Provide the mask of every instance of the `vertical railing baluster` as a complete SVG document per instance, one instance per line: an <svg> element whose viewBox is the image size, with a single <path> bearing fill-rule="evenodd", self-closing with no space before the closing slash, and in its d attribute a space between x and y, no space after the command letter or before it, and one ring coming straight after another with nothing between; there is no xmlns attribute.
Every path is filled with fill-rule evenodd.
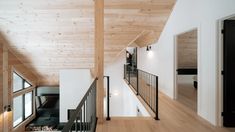
<svg viewBox="0 0 235 132"><path fill-rule="evenodd" d="M91 109L90 104L91 104L90 100L90 96L88 96L87 99L87 131L89 132L90 130L89 123L90 125L90 117Z"/></svg>
<svg viewBox="0 0 235 132"><path fill-rule="evenodd" d="M140 84L139 82L140 86L139 89L140 87L139 91L140 90L139 94L141 95L139 96L142 96L143 88L143 73L141 71L140 74L141 72L140 77Z"/></svg>
<svg viewBox="0 0 235 132"><path fill-rule="evenodd" d="M94 105L95 103L94 108L95 119L95 121L97 117L96 113L97 111L96 110L97 104L96 103L96 99L97 93L95 92L97 92L96 88L94 90L94 95L95 93L94 98L95 98L94 101ZM95 87L96 87L97 83L96 85L95 83Z"/></svg>
<svg viewBox="0 0 235 132"><path fill-rule="evenodd" d="M108 75L107 78L107 116L106 120L110 120L110 106L109 108L110 102L109 94L110 92L110 79Z"/></svg>
<svg viewBox="0 0 235 132"><path fill-rule="evenodd" d="M87 126L88 122L88 117L87 119L88 115L88 104L87 106L88 101L87 103L88 99L87 97L87 101L85 102L86 108L86 116L85 114L86 119L85 124L86 132L87 132L88 128L88 124Z"/></svg>
<svg viewBox="0 0 235 132"><path fill-rule="evenodd" d="M80 115L79 114L80 124L80 132L82 132L82 108L79 113Z"/></svg>
<svg viewBox="0 0 235 132"><path fill-rule="evenodd" d="M149 75L149 94L148 92L149 96L149 104L151 108L151 88L152 82L151 78L152 80L150 73Z"/></svg>
<svg viewBox="0 0 235 132"><path fill-rule="evenodd" d="M85 121L85 113L86 115L85 108L85 104L83 107L83 125L82 123L83 132L85 132L85 125L84 127Z"/></svg>
<svg viewBox="0 0 235 132"><path fill-rule="evenodd" d="M125 78L126 72L125 68L125 64L124 66L124 80Z"/></svg>
<svg viewBox="0 0 235 132"><path fill-rule="evenodd" d="M77 125L78 122L77 122L77 117L76 117L76 120L75 120L75 131L78 132L78 126ZM77 116L77 115L76 115Z"/></svg>
<svg viewBox="0 0 235 132"><path fill-rule="evenodd" d="M146 90L147 92L146 86L148 78L147 80L147 74L145 72L144 74L145 80L144 78L145 82L144 93L144 97L147 102L146 95Z"/></svg>
<svg viewBox="0 0 235 132"><path fill-rule="evenodd" d="M158 120L159 120L158 109L158 77L156 75L156 111L155 115L156 113L155 117L156 115L155 119Z"/></svg>
<svg viewBox="0 0 235 132"><path fill-rule="evenodd" d="M128 82L130 85L130 75L131 71L130 73L131 70L129 64L127 70L128 68Z"/></svg>
<svg viewBox="0 0 235 132"><path fill-rule="evenodd" d="M95 115L94 116L94 112L93 108L94 110L93 106L94 108L93 103L93 99L94 93L93 95L94 91L94 89L91 94L92 94L91 99L91 117L90 130L92 132L93 127L92 129L93 124L93 120L95 119L93 119Z"/></svg>
<svg viewBox="0 0 235 132"><path fill-rule="evenodd" d="M141 75L141 71L138 70L138 75L139 73L138 78L139 78L138 81L138 95L142 94L141 93L141 80L142 76Z"/></svg>
<svg viewBox="0 0 235 132"><path fill-rule="evenodd" d="M137 88L136 92L138 92L135 94L139 95L139 77L138 73L139 75L139 70L136 71L137 73L136 77L137 75L136 80L136 84Z"/></svg>
<svg viewBox="0 0 235 132"><path fill-rule="evenodd" d="M150 102L150 106L152 109L152 75L150 75L150 89L149 94L150 98L149 96L150 100L149 98Z"/></svg>

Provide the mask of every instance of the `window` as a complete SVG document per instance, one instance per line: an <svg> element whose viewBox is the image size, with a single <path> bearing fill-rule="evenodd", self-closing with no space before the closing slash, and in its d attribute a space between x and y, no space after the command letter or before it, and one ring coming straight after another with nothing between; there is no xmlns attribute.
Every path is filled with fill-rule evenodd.
<svg viewBox="0 0 235 132"><path fill-rule="evenodd" d="M14 121L13 126L15 127L16 126L23 121L23 111L22 107L23 103L23 99L22 94L21 96L15 97L13 100L13 106L14 106L13 110L14 114L13 117Z"/></svg>
<svg viewBox="0 0 235 132"><path fill-rule="evenodd" d="M32 86L32 85L20 76L16 73L14 71L13 73L13 92L16 92L21 90L25 88L27 88L31 86Z"/></svg>
<svg viewBox="0 0 235 132"><path fill-rule="evenodd" d="M33 90L29 91L25 88L32 86L31 84L27 82L27 81L17 74L18 73L13 72L13 95L18 95L13 98L13 127L17 126L18 125L33 114Z"/></svg>
<svg viewBox="0 0 235 132"><path fill-rule="evenodd" d="M23 79L15 73L13 73L13 92L19 91L19 90L23 89Z"/></svg>
<svg viewBox="0 0 235 132"><path fill-rule="evenodd" d="M25 94L24 98L25 97L24 101L25 99L25 105L24 103L25 111L25 118L28 118L32 113L32 92Z"/></svg>
<svg viewBox="0 0 235 132"><path fill-rule="evenodd" d="M31 84L30 84L26 81L24 81L24 88L27 88L31 86Z"/></svg>

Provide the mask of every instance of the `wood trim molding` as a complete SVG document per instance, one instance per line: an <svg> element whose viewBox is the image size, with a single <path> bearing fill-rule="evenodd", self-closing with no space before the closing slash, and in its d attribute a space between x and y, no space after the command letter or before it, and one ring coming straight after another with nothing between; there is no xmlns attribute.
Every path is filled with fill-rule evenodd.
<svg viewBox="0 0 235 132"><path fill-rule="evenodd" d="M18 96L24 94L31 92L35 89L35 86L31 86L31 87L23 89L23 90L18 91L14 93L13 94L13 98Z"/></svg>

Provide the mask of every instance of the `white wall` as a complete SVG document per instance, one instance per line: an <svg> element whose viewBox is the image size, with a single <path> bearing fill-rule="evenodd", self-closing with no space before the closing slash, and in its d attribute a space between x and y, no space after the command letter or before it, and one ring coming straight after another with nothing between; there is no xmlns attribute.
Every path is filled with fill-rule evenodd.
<svg viewBox="0 0 235 132"><path fill-rule="evenodd" d="M105 66L105 75L110 76L110 91L111 95L110 102L110 116L137 116L137 107L138 107L143 115L144 116L149 116L149 114L144 107L137 98L135 94L131 91L129 87L123 79L124 70L125 58L125 51L121 53L117 60L116 60L112 63ZM106 82L105 85L106 87Z"/></svg>
<svg viewBox="0 0 235 132"><path fill-rule="evenodd" d="M150 116L146 109L145 108L139 100L135 94L129 87L126 82L125 83L123 79L124 86L123 89L123 116L133 116L133 117L137 116L137 107L139 110L141 114L142 112L142 116L148 117Z"/></svg>
<svg viewBox="0 0 235 132"><path fill-rule="evenodd" d="M104 73L105 75L110 76L110 91L111 95L110 102L110 115L113 116L118 116L123 114L123 109L122 111L123 105L123 89L124 83L121 82L122 79L123 81L123 72L122 70L124 66L123 66L125 62L125 53L123 52L124 53L120 54L119 58L115 61L105 66ZM104 85L106 86L106 82Z"/></svg>
<svg viewBox="0 0 235 132"><path fill-rule="evenodd" d="M162 91L173 99L174 91L174 37L178 34L188 31L194 28L198 28L198 37L199 41L198 50L198 72L199 84L198 98L199 96L198 105L198 114L207 120L212 124L217 125L218 117L216 98L217 93L216 92L218 87L217 85L218 77L217 73L218 65L218 60L217 56L218 52L217 23L219 19L235 14L235 0L178 0L171 15L162 33L158 42L152 46L152 57L148 57L148 53L146 52L146 48L142 48L138 50L138 68L142 69L155 74L159 76L159 86Z"/></svg>
<svg viewBox="0 0 235 132"><path fill-rule="evenodd" d="M88 69L70 69L66 70L61 70L60 73L60 122L67 122L67 109L76 109L76 108L87 91L93 80L92 76L91 78L90 70Z"/></svg>

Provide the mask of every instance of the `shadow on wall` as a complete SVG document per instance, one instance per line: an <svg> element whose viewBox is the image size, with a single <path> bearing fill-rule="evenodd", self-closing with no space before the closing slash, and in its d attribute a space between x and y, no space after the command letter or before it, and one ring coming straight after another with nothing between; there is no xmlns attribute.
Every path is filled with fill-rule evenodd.
<svg viewBox="0 0 235 132"><path fill-rule="evenodd" d="M13 55L15 55L22 63L27 62L27 64L34 63L28 58L29 57L22 54L15 48L14 44L10 42L11 41L7 39L6 35L4 35L4 33L0 31L0 45L6 45ZM35 68L29 67L33 70L31 71L35 71L35 73L38 77L39 73L38 72ZM27 67L29 66L27 65L23 64ZM23 60L21 59L22 57L23 59ZM23 45L22 48L23 50Z"/></svg>
<svg viewBox="0 0 235 132"><path fill-rule="evenodd" d="M12 123L13 125L13 115L12 111L10 112L5 112L4 108L3 107L10 104L12 107L13 105L13 100L12 102L13 93L11 88L12 86L12 75L10 74L12 69L13 64L15 69L16 68L21 71L22 75L24 75L24 74L29 77L27 70L27 65L25 65L21 62L23 61L18 59L19 58L25 58L24 61L25 62L30 63L30 60L27 60L27 57L21 54L15 49L14 44L11 43L4 34L3 32L0 32L0 41L1 53L0 57L1 63L1 68L0 73L1 75L0 80L1 78L0 85L0 114L1 112L0 119L0 127L0 131L4 131L4 130L8 129L8 131L20 131L24 129L25 123L27 123L28 120L23 123L15 128L15 130L11 130L13 129ZM5 86L4 90L3 88L3 77L4 77L2 69L3 69L3 45L4 47L6 46L8 53L8 61L8 68L7 73L8 71L8 77L6 78L8 81L9 82L5 84L9 86ZM33 79L30 81L35 81L35 83L32 83L35 85L37 81L37 77L34 75L29 79ZM7 126L5 128L3 125L4 123L2 122L7 122ZM7 95L7 97L4 96ZM31 119L30 117L29 120Z"/></svg>

